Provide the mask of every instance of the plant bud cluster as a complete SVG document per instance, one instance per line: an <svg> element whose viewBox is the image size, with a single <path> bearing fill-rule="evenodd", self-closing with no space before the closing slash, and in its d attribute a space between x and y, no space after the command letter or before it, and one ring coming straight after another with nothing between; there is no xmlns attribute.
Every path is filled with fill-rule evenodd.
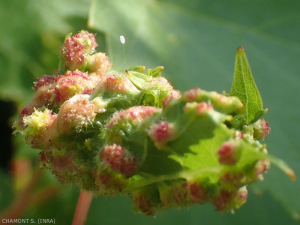
<svg viewBox="0 0 300 225"><path fill-rule="evenodd" d="M262 179L263 173L269 169L269 161L261 156L266 154L265 147L255 139L263 139L271 131L266 121L260 120L242 130L236 130L227 124L232 118L243 111L243 105L238 97L224 95L195 88L180 94L161 74L163 67L158 67L144 73L144 67L136 67L120 72L113 71L106 53L95 53L96 46L95 35L82 30L79 34L67 36L61 48L61 63L57 75L45 75L37 79L34 86L35 94L30 102L24 106L14 126L16 132L20 132L31 147L40 149L39 162L47 168L63 183L75 183L85 190L98 195L130 194L135 210L152 216L159 210L209 202L215 205L217 211L224 211L239 208L247 199L246 185Z"/></svg>

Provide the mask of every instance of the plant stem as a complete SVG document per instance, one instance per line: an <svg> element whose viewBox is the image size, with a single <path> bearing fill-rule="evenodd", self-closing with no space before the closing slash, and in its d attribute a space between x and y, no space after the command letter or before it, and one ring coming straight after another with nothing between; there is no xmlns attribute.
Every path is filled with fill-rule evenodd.
<svg viewBox="0 0 300 225"><path fill-rule="evenodd" d="M78 200L74 216L73 220L72 225L84 225L88 214L89 209L92 199L93 196L92 193L89 193L81 190Z"/></svg>

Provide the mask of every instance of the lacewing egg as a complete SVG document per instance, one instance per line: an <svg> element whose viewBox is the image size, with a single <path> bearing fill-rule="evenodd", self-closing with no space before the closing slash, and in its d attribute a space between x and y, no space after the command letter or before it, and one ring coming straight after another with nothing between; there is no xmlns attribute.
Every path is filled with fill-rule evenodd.
<svg viewBox="0 0 300 225"><path fill-rule="evenodd" d="M122 34L120 37L120 42L123 44L125 44L125 38Z"/></svg>

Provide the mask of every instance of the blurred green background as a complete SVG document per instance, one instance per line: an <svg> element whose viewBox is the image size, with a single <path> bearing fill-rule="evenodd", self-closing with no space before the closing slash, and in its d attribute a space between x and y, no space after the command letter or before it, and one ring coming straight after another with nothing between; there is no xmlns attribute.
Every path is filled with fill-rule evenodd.
<svg viewBox="0 0 300 225"><path fill-rule="evenodd" d="M36 163L39 151L28 148L18 135L12 137L13 145L10 141L11 125L22 105L27 102L34 94L32 87L36 78L46 74L52 74L58 66L60 47L66 34L84 29L97 34L98 51L106 52L117 70L136 65L145 65L147 69L162 65L166 68L162 74L171 82L174 87L182 91L198 86L203 89L221 92L230 90L233 73L236 48L241 45L245 48L258 87L264 101L264 106L270 110L265 117L272 129L265 142L268 146L269 153L286 161L300 177L300 147L299 134L300 109L299 98L300 70L300 0L254 0L250 1L232 0L108 0L11 0L0 2L0 75L1 129L2 145L0 158L2 164L6 165L13 151L13 162L17 159L26 159L33 167ZM93 199L86 224L226 224L298 224L300 217L300 181L292 182L277 168L271 167L264 181L250 186L249 201L233 215L229 213L220 216L210 204L192 206L190 209L170 210L160 214L155 218L133 213L129 197L100 197ZM37 191L50 186L57 190L50 198L30 205L21 218L56 218L56 224L71 224L79 192L78 187L59 184L52 175L45 172L37 186ZM16 195L21 182L9 172L11 167L6 166L0 174L0 212L9 206ZM119 40L120 34L126 37L126 45L122 45ZM9 115L14 116L6 124Z"/></svg>

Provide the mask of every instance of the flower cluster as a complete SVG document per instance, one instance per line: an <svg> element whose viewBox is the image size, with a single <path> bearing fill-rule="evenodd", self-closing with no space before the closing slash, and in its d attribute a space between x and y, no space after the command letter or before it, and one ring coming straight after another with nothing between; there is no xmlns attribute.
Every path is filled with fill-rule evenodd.
<svg viewBox="0 0 300 225"><path fill-rule="evenodd" d="M95 35L83 30L77 34L68 36L61 48L61 67L58 74L41 76L34 84L35 94L30 102L23 107L18 120L14 125L16 131L21 133L29 145L40 150L39 162L48 169L63 183L75 183L85 190L92 192L96 195L105 194L113 195L119 193L131 195L134 209L151 216L161 209L186 206L211 202L219 212L238 208L246 202L247 196L246 184L263 179L263 174L270 167L265 148L257 139L264 139L270 130L267 122L260 120L253 124L247 124L239 131L228 123L236 116L243 113L243 104L238 97L224 95L195 88L180 94L165 78L161 77L163 66L144 72L144 67L136 67L120 72L112 71L108 57L103 53L95 53L96 44Z"/></svg>

